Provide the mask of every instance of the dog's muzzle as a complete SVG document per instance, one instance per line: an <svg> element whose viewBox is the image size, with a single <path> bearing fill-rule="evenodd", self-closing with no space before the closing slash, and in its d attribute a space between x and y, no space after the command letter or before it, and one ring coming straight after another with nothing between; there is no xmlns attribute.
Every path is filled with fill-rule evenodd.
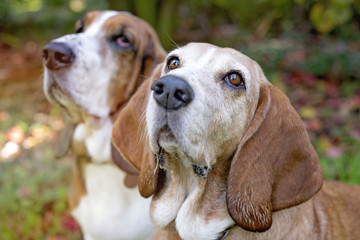
<svg viewBox="0 0 360 240"><path fill-rule="evenodd" d="M152 84L151 89L153 92L153 96L158 105L168 110L176 110L185 106L189 104L193 100L194 96L194 92L190 85L183 79L172 75L168 75L160 78Z"/></svg>

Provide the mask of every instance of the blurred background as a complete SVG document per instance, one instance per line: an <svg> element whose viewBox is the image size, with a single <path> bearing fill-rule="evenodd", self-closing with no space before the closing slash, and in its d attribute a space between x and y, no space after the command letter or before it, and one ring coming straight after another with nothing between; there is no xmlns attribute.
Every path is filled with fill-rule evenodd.
<svg viewBox="0 0 360 240"><path fill-rule="evenodd" d="M79 228L67 210L67 194L70 177L71 153L65 159L55 160L53 152L60 131L64 125L58 109L53 108L46 100L42 91L42 47L51 39L74 32L74 22L88 10L109 9L129 11L148 21L157 31L165 49L169 51L177 45L183 45L190 41L205 41L225 47L234 47L259 62L269 80L285 91L306 125L312 141L319 155L325 178L360 184L360 1L354 0L190 0L178 1L156 0L1 0L0 5L0 239L36 239L63 240L80 238Z"/></svg>

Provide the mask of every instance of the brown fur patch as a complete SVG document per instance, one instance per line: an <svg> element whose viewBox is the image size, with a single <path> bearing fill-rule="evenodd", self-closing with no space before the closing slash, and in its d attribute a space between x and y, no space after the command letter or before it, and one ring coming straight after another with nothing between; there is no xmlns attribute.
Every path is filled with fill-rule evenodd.
<svg viewBox="0 0 360 240"><path fill-rule="evenodd" d="M91 12L90 12L85 15L75 23L75 29L80 29L81 27L83 31L98 17L104 12L102 11L93 11Z"/></svg>
<svg viewBox="0 0 360 240"><path fill-rule="evenodd" d="M81 200L82 196L86 195L87 193L84 177L84 170L85 164L90 160L85 157L77 157L76 161L73 163L72 172L72 182L70 187L69 198L68 196L69 206L71 210L73 210L77 207Z"/></svg>
<svg viewBox="0 0 360 240"><path fill-rule="evenodd" d="M176 223L172 222L165 228L156 228L153 238L155 240L181 240L181 239L177 232L175 228L175 224Z"/></svg>

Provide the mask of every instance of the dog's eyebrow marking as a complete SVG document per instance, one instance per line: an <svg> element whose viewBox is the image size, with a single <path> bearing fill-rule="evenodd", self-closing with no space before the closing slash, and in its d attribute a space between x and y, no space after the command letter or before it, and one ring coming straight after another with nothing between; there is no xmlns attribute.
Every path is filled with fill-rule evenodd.
<svg viewBox="0 0 360 240"><path fill-rule="evenodd" d="M208 167L206 166L192 165L194 173L198 176L202 178L206 178L207 174Z"/></svg>

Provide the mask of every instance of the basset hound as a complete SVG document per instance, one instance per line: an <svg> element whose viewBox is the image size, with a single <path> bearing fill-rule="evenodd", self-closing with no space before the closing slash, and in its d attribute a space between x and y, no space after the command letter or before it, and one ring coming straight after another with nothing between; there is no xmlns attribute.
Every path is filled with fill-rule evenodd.
<svg viewBox="0 0 360 240"><path fill-rule="evenodd" d="M206 43L191 43L169 53L166 59L154 72L153 76L144 83L121 112L113 128L112 141L122 157L139 170L139 189L144 198L153 195L151 206L151 217L157 228L154 239L217 240L255 239L260 240L278 239L295 240L326 239L351 240L360 239L360 187L323 180L318 157L311 143L303 123L283 92L269 82L257 63L234 49L217 47Z"/></svg>
<svg viewBox="0 0 360 240"><path fill-rule="evenodd" d="M80 225L85 239L90 240L96 239L101 240L119 239L128 240L151 239L154 231L154 226L151 222L149 211L151 199L145 199L141 197L136 186L138 180L137 176L138 172L129 165L123 166L129 173L120 170L113 162L111 155L111 134L113 122L121 108L126 104L130 97L141 84L147 76L151 76L154 67L163 60L166 55L153 28L146 22L126 12L108 11L94 11L88 13L76 23L76 34L69 34L52 41L45 46L43 52L44 74L44 91L47 98L51 103L62 108L66 112L67 120L56 154L60 157L66 155L70 146L77 157L72 173L73 182L70 188L69 204L73 215Z"/></svg>

